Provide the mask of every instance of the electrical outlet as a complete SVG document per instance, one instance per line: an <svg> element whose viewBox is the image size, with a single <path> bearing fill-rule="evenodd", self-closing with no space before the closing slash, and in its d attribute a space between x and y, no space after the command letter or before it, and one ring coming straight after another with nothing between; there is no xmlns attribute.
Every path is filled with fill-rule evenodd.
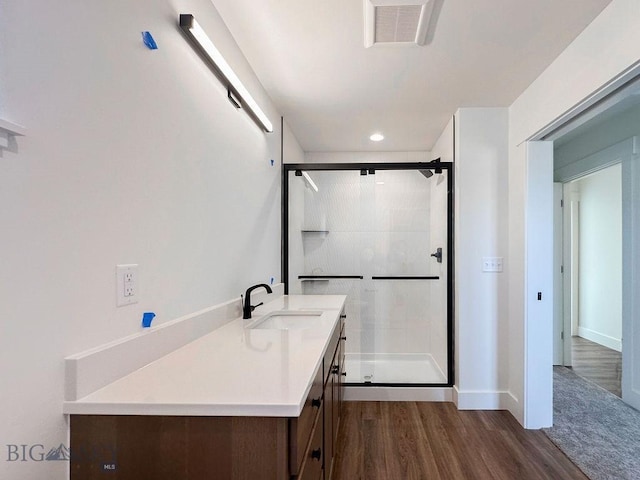
<svg viewBox="0 0 640 480"><path fill-rule="evenodd" d="M116 306L123 306L139 302L138 301L138 264L130 264L126 265L116 265L116 291L117 297Z"/></svg>
<svg viewBox="0 0 640 480"><path fill-rule="evenodd" d="M483 257L483 265L482 272L503 272L503 257Z"/></svg>

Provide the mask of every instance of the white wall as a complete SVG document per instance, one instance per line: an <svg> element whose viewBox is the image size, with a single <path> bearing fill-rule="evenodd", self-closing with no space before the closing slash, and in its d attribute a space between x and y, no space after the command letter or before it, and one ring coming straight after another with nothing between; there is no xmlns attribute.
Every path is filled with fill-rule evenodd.
<svg viewBox="0 0 640 480"><path fill-rule="evenodd" d="M283 148L282 154L284 163L303 163L305 160L305 154L289 127L286 120L283 120L284 127L282 144Z"/></svg>
<svg viewBox="0 0 640 480"><path fill-rule="evenodd" d="M46 449L67 442L67 426L63 413L63 357L139 331L142 312L154 310L160 323L236 297L250 284L280 277L280 147L279 116L209 0L154 0L95 2L32 2L0 2L0 117L25 125L28 135L18 139L19 151L0 158L0 312L0 358L4 366L0 407L2 419L0 479L66 478L66 462L7 462L6 444L43 444ZM273 134L264 134L244 112L235 110L227 100L225 90L177 28L178 13L193 13L277 127ZM129 307L115 307L115 264L136 263L140 264L140 302ZM160 49L149 51L141 42L141 30L151 30Z"/></svg>
<svg viewBox="0 0 640 480"><path fill-rule="evenodd" d="M456 389L458 407L462 409L481 409L506 408L509 397L507 391L507 317L506 273L510 267L506 261L503 273L483 273L482 268L482 257L505 257L507 245L507 108L461 108L455 117L455 320Z"/></svg>
<svg viewBox="0 0 640 480"><path fill-rule="evenodd" d="M430 152L423 151L417 152L305 152L305 162L312 163L361 163L402 162L428 162L435 158L431 156ZM293 163L287 161L285 158L285 163Z"/></svg>
<svg viewBox="0 0 640 480"><path fill-rule="evenodd" d="M579 335L583 337L619 351L621 350L622 322L622 211L621 180L621 165L615 165L577 181L580 196L579 245Z"/></svg>
<svg viewBox="0 0 640 480"><path fill-rule="evenodd" d="M527 172L526 145L522 143L579 103L593 94L640 61L640 53L636 47L640 42L640 33L636 20L640 15L640 3L635 0L614 0L532 84L509 108L509 268L509 389L519 401L510 410L524 424L524 403L535 409L535 405L551 400L541 400L536 390L529 390L525 399L525 377L539 373L551 376L550 369L541 363L526 365L523 352L534 347L540 338L552 335L548 322L525 321L525 281L527 274L525 259L527 248L525 241ZM536 168L535 163L528 168ZM552 291L549 284L547 290Z"/></svg>

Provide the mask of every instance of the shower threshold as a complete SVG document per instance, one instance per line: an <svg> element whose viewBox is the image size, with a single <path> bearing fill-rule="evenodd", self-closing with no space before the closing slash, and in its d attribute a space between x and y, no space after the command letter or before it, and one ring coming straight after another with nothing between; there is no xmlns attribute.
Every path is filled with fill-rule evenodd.
<svg viewBox="0 0 640 480"><path fill-rule="evenodd" d="M345 368L347 375L344 381L348 384L446 384L448 379L431 354L407 353L345 353Z"/></svg>

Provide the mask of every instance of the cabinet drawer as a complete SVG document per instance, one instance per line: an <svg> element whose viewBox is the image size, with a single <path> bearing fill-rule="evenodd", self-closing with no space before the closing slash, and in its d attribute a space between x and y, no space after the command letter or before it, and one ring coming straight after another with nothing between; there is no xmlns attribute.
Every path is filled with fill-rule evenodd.
<svg viewBox="0 0 640 480"><path fill-rule="evenodd" d="M297 475L299 471L304 458L304 454L310 439L313 426L317 416L321 411L323 388L322 368L319 368L314 380L302 411L299 417L290 419L289 426L290 449L289 464L291 475Z"/></svg>
<svg viewBox="0 0 640 480"><path fill-rule="evenodd" d="M304 460L298 479L301 480L318 480L322 478L323 474L322 465L323 467L323 458L325 454L323 448L323 424L322 415L318 415L315 423L313 429L311 441L305 455Z"/></svg>

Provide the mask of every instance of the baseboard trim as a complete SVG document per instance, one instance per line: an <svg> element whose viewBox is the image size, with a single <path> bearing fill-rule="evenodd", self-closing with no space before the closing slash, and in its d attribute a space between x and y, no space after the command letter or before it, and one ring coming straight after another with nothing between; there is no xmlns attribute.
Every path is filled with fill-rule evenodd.
<svg viewBox="0 0 640 480"><path fill-rule="evenodd" d="M591 341L608 348L621 352L622 348L621 340L613 337L608 336L587 328L578 326L578 335L583 338L587 340Z"/></svg>
<svg viewBox="0 0 640 480"><path fill-rule="evenodd" d="M519 402L509 391L460 391L457 386L453 386L453 400L459 410L508 410L513 413L516 418L519 417L515 414L520 410L518 407Z"/></svg>
<svg viewBox="0 0 640 480"><path fill-rule="evenodd" d="M416 401L439 402L452 402L452 387L367 387L349 386L351 387L344 387L344 401Z"/></svg>

